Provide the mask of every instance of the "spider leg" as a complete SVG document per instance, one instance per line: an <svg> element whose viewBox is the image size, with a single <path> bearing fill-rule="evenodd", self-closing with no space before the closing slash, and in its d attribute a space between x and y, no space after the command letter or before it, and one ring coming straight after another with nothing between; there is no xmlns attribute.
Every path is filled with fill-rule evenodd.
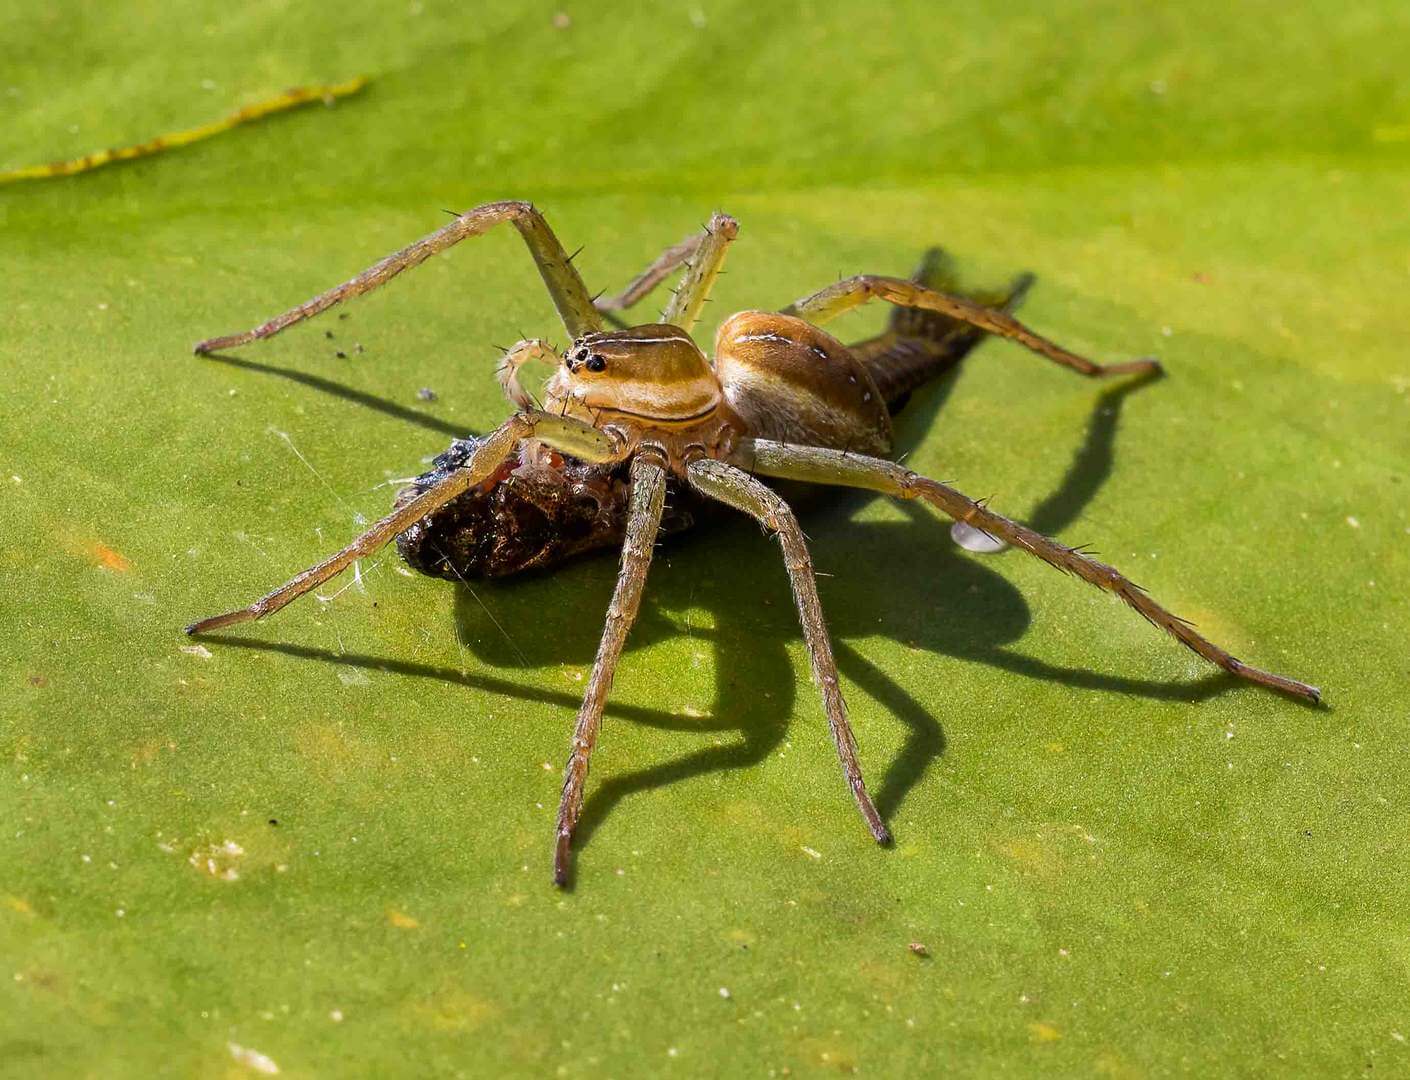
<svg viewBox="0 0 1410 1080"><path fill-rule="evenodd" d="M666 474L662 465L641 454L632 460L630 504L618 580L608 609L604 629L582 705L579 711L565 773L557 824L553 879L559 887L568 883L571 858L571 840L582 810L590 757L598 737L606 699L628 633L637 615L664 507Z"/></svg>
<svg viewBox="0 0 1410 1080"><path fill-rule="evenodd" d="M877 366L888 367L886 353L900 351L902 357L920 347L934 352L959 353L972 342L983 338L984 332L971 325L934 311L896 306L892 310L886 328L877 336L848 344L849 349L872 370L875 379ZM1005 289L964 290L958 276L953 258L942 248L937 246L925 250L910 280L918 284L1012 314L1020 306L1036 279L1030 272L1017 275Z"/></svg>
<svg viewBox="0 0 1410 1080"><path fill-rule="evenodd" d="M636 304L664 280L677 266L686 265L687 271L662 315L663 322L679 326L689 332L697 321L710 290L721 271L727 248L737 235L738 224L735 218L717 211L701 231L668 248L644 270L617 296L596 302L598 310L603 312L623 310Z"/></svg>
<svg viewBox="0 0 1410 1080"><path fill-rule="evenodd" d="M849 721L804 536L790 508L778 494L740 469L721 461L707 459L691 462L686 473L690 484L702 493L751 516L778 535L810 657L814 680L819 685L830 729L841 763L843 773L861 814L877 842L886 845L892 837L867 792L861 772L856 742Z"/></svg>
<svg viewBox="0 0 1410 1080"><path fill-rule="evenodd" d="M936 312L996 335L1014 340L1036 353L1086 376L1094 377L1160 370L1159 362L1152 357L1103 366L1078 355L1035 333L1005 311L982 305L966 298L938 291L909 280L876 275L858 275L829 286L782 309L782 313L799 317L820 325L870 300L879 298L897 306Z"/></svg>
<svg viewBox="0 0 1410 1080"><path fill-rule="evenodd" d="M287 327L314 316L344 300L374 290L397 275L466 238L481 235L497 224L512 221L525 241L564 324L572 338L602 328L602 321L576 269L542 215L528 202L510 201L486 204L460 214L446 226L387 257L350 280L246 332L213 338L198 343L193 350L199 355L273 336Z"/></svg>
<svg viewBox="0 0 1410 1080"><path fill-rule="evenodd" d="M705 236L692 262L662 315L662 322L678 326L690 333L698 319L714 284L722 269L728 248L738 234L738 223L734 218L721 212L715 212L705 227Z"/></svg>
<svg viewBox="0 0 1410 1080"><path fill-rule="evenodd" d="M706 233L702 231L691 235L678 243L667 248L615 296L598 299L595 303L597 310L602 313L626 310L634 306L666 279L675 268L690 260L706 237Z"/></svg>
<svg viewBox="0 0 1410 1080"><path fill-rule="evenodd" d="M269 615L345 570L352 563L374 553L415 522L492 475L509 456L521 440L532 435L555 448L587 460L608 462L619 455L619 448L609 436L579 422L541 413L521 413L511 418L485 439L463 468L455 472L382 519L342 550L304 571L246 607L200 620L186 627L187 634L201 634Z"/></svg>
<svg viewBox="0 0 1410 1080"><path fill-rule="evenodd" d="M735 458L753 471L767 476L875 490L901 499L921 499L953 519L981 529L1119 598L1155 626L1171 635L1205 660L1242 679L1317 703L1321 692L1311 685L1245 664L1197 632L1192 625L1164 608L1117 570L996 513L953 488L917 474L893 462L829 449L748 439L742 440Z"/></svg>

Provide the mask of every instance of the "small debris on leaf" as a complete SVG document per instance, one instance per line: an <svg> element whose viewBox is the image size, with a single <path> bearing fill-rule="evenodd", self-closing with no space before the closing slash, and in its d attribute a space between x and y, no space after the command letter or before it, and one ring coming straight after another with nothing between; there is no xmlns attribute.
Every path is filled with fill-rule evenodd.
<svg viewBox="0 0 1410 1080"><path fill-rule="evenodd" d="M252 1048L245 1047L233 1042L228 1042L227 1047L232 1057L240 1064L267 1075L274 1075L280 1072L278 1065L268 1056Z"/></svg>
<svg viewBox="0 0 1410 1080"><path fill-rule="evenodd" d="M227 839L223 843L210 845L206 848L193 851L188 859L189 864L220 881L233 882L239 879L238 861L246 854L243 847L234 841Z"/></svg>

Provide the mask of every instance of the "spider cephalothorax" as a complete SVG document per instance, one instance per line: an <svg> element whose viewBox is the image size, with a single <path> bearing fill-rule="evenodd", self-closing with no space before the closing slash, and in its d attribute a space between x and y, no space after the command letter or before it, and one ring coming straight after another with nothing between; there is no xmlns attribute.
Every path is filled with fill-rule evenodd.
<svg viewBox="0 0 1410 1080"><path fill-rule="evenodd" d="M684 328L664 323L590 333L576 340L544 387L544 411L571 418L617 433L632 447L647 445L660 454L674 472L680 472L692 457L726 455L736 439L745 433L745 425L726 403L719 379L701 350Z"/></svg>
<svg viewBox="0 0 1410 1080"><path fill-rule="evenodd" d="M573 343L561 356L537 338L510 348L499 371L502 388L519 411L485 437L460 442L398 499L394 511L342 550L246 607L191 624L187 633L207 632L272 613L396 538L411 564L441 576L509 573L551 564L621 538L622 564L572 742L557 822L553 880L568 881L571 845L608 689L640 601L656 538L664 523L667 484L750 515L778 535L833 739L856 804L878 843L891 836L866 791L803 535L783 498L756 477L858 487L925 504L1111 593L1203 658L1255 684L1317 702L1316 687L1244 664L1161 606L1113 568L1000 515L956 490L885 460L891 449L890 411L916 386L943 368L981 332L1009 338L1059 364L1091 377L1158 370L1153 359L1100 366L1036 334L1008 314L1010 297L972 298L940 291L924 273L911 280L866 274L838 282L777 312L743 311L724 321L709 361L690 335L738 227L732 218L716 213L704 231L668 249L616 298L596 304L544 219L526 202L480 206L358 276L249 332L200 343L198 354L263 338L378 285L458 241L510 221L524 237ZM819 328L821 323L876 297L906 312L881 339L848 347ZM605 330L605 314L631 306L683 263L687 269L659 324ZM518 370L533 358L555 362L541 408L520 384Z"/></svg>

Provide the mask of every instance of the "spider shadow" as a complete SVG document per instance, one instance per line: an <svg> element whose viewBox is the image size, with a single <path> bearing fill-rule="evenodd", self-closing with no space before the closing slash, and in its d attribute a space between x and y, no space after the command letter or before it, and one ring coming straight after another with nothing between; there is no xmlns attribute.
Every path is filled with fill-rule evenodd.
<svg viewBox="0 0 1410 1080"><path fill-rule="evenodd" d="M325 377L293 369L276 366L226 354L209 353L202 359L249 371L276 376L387 415L437 433L457 438L465 434L462 428L427 413L366 392Z"/></svg>

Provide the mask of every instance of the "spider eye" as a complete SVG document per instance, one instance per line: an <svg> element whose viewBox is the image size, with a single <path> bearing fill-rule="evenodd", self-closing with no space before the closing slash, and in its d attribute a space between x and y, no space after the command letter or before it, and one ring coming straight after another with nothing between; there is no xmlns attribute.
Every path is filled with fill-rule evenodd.
<svg viewBox="0 0 1410 1080"><path fill-rule="evenodd" d="M596 372L601 372L605 370L606 366L606 362L604 358L597 354L593 354L586 360L586 366L589 371Z"/></svg>

